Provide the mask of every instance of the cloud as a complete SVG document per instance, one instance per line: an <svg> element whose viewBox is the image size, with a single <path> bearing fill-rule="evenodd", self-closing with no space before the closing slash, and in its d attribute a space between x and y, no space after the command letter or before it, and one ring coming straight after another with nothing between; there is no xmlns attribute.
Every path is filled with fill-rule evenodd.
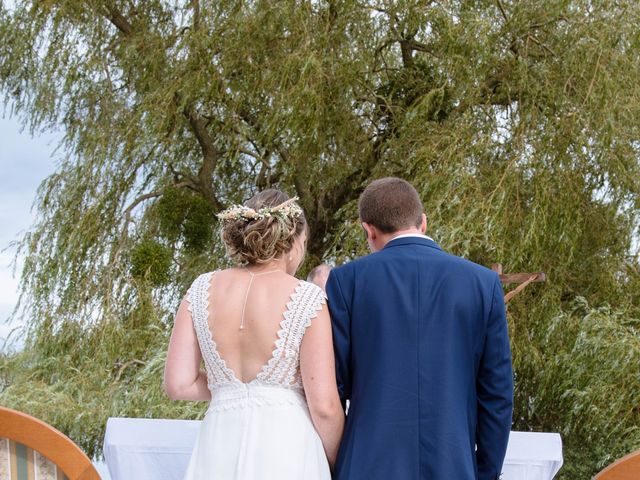
<svg viewBox="0 0 640 480"><path fill-rule="evenodd" d="M31 210L38 186L55 168L55 160L53 154L62 136L59 132L38 134L34 136L22 128L18 118L0 118L0 331L0 348L11 331L22 325L18 320L8 324L6 320L14 309L17 301L18 279L13 277L11 263L15 253L15 248L8 248L11 242L19 239L35 221L35 214ZM17 340L15 347L21 348L22 342ZM17 277L20 272L21 262L18 261ZM3 111L9 111L8 107Z"/></svg>

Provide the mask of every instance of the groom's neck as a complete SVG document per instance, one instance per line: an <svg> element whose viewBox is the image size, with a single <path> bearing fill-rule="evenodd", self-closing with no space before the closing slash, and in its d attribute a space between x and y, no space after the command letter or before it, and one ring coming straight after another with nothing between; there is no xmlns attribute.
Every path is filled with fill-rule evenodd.
<svg viewBox="0 0 640 480"><path fill-rule="evenodd" d="M415 227L407 229L400 230L390 233L380 234L380 249L384 248L387 243L398 237L402 235L424 235L424 232L418 228Z"/></svg>

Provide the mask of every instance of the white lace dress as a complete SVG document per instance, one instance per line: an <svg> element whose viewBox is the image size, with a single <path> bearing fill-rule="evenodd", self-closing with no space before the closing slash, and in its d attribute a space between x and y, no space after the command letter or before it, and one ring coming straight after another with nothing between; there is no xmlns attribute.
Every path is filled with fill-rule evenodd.
<svg viewBox="0 0 640 480"><path fill-rule="evenodd" d="M205 365L212 398L204 419L184 479L189 480L272 480L330 480L331 476L322 443L311 421L299 373L299 351L303 335L325 300L324 292L314 284L301 281L293 293L284 313L272 357L253 381L245 384L238 379L219 354L208 325L208 295L212 273L206 273L196 279L187 294L195 330Z"/></svg>

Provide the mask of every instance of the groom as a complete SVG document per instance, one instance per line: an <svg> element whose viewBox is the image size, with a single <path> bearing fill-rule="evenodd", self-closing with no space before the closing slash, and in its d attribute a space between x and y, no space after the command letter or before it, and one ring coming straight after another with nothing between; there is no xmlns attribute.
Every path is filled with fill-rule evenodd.
<svg viewBox="0 0 640 480"><path fill-rule="evenodd" d="M430 238L425 236L426 220L418 193L408 182L398 178L384 178L370 183L359 199L359 214L372 254L332 270L326 286L332 320L338 384L342 402L351 401L334 477L339 480L486 480L499 478L511 426L513 385L510 350L502 288L497 274L483 267L446 253Z"/></svg>

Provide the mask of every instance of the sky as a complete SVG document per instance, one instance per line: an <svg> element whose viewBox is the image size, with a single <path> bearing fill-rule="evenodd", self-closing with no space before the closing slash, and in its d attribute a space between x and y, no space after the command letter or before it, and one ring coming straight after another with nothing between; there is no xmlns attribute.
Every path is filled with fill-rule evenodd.
<svg viewBox="0 0 640 480"><path fill-rule="evenodd" d="M8 109L0 103L0 351L21 349L23 344L22 339L15 333L11 335L11 344L7 345L4 340L14 328L21 328L21 322L6 323L15 306L18 298L17 290L21 261L14 276L10 265L15 255L15 248L8 248L11 242L20 238L34 223L35 216L31 209L39 185L55 168L55 159L61 154L54 152L62 137L62 132L50 132L31 135L27 129L23 129L18 118L9 116ZM105 461L95 461L94 463L102 479L108 480L110 476Z"/></svg>
<svg viewBox="0 0 640 480"><path fill-rule="evenodd" d="M0 103L0 349L6 348L4 340L14 328L21 326L20 322L6 323L16 304L18 283L21 261L17 263L18 268L14 277L10 265L15 255L15 248L8 247L11 242L20 238L35 222L35 215L31 210L38 186L49 174L53 173L55 165L54 151L62 136L60 132L52 133L48 132L31 135L27 129L23 129L18 117L9 117L10 110ZM10 336L13 341L13 348L21 348L22 343L15 333Z"/></svg>

